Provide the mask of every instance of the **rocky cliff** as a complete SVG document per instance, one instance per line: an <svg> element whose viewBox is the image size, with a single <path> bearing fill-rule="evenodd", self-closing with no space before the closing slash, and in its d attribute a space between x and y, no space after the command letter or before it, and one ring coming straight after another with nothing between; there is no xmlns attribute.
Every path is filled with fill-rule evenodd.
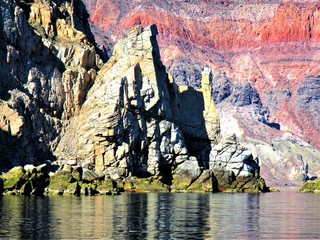
<svg viewBox="0 0 320 240"><path fill-rule="evenodd" d="M213 94L217 108L222 119L222 132L236 133L241 142L261 157L262 175L273 184L300 184L307 178L319 176L320 143L319 114L319 43L320 6L318 1L270 1L266 0L252 1L217 1L213 0L201 1L111 1L100 0L92 1L84 0L90 15L91 26L99 44L105 48L105 52L110 55L117 40L123 36L126 31L136 24L146 26L154 23L158 25L160 51L166 66L178 85L188 85L200 88L202 66L214 69Z"/></svg>
<svg viewBox="0 0 320 240"><path fill-rule="evenodd" d="M315 1L245 1L240 4L236 1L102 1L42 0L22 1L7 0L0 2L0 68L2 74L0 78L0 169L7 170L12 167L29 163L37 165L47 160L57 160L61 164L78 165L105 174L113 179L126 179L131 176L142 176L151 181L162 181L176 189L198 189L207 190L217 186L221 189L233 188L242 190L255 186L261 174L272 185L297 184L319 176L320 155L319 144L319 53L318 48L319 4ZM148 26L153 23L157 23L159 46L156 41L154 28L135 28L126 36L130 28L137 24ZM160 55L168 70L161 64ZM95 38L100 45L101 51L97 46ZM109 59L105 66L103 60Z"/></svg>
<svg viewBox="0 0 320 240"><path fill-rule="evenodd" d="M96 52L94 43L90 43L87 36L89 29L85 16L85 9L80 3L75 11L71 1L16 1L9 0L0 2L0 67L1 73L0 82L1 86L0 91L1 106L0 117L0 137L0 165L2 169L8 169L14 166L27 163L33 164L42 162L46 159L54 159L52 153L58 143L64 127L79 109L86 97L87 92L95 78L98 69L102 62Z"/></svg>
<svg viewBox="0 0 320 240"><path fill-rule="evenodd" d="M27 2L9 0L0 3L1 27L0 35L1 59L0 122L0 166L2 170L7 170L14 166L25 166L14 168L2 177L1 187L10 194L42 194L46 192L45 187L49 184L49 190L60 194L66 191L79 194L80 186L93 193L104 184L109 189L122 184L122 189L135 189L139 184L142 189L157 188L175 191L216 191L220 190L249 191L267 191L264 181L260 176L259 160L239 143L235 135L220 135L220 119L212 98L212 71L206 68L202 75L202 88L175 85L173 77L168 74L160 59L160 52L156 37L158 30L155 25L144 28L138 26L131 29L126 37L120 40L114 48L113 55L105 65L101 59L105 54L97 49L87 21L88 15L85 7L81 2L36 0ZM58 172L48 180L51 165L46 159L61 164ZM109 180L102 182L102 177ZM28 163L40 166L27 165Z"/></svg>
<svg viewBox="0 0 320 240"><path fill-rule="evenodd" d="M212 77L211 70L206 69L203 73L201 90L186 86L178 87L167 73L160 59L160 53L156 38L158 31L155 24L143 29L140 25L130 30L128 35L116 44L113 55L101 69L95 82L88 94L86 100L78 114L72 118L58 146L56 153L62 165L77 160L74 164L78 164L101 173L115 180L130 181L130 177L148 178L150 182L159 181L169 186L174 191L189 191L193 190L206 191L233 189L238 191L265 190L264 184L259 175L259 166L257 160L243 147L237 142L234 135L223 139L220 133L220 124L219 117L213 102L211 85Z"/></svg>

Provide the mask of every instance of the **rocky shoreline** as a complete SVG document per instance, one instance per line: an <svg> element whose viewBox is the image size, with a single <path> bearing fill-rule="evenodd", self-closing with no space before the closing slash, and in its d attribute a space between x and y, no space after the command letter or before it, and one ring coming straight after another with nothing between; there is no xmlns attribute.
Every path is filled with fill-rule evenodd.
<svg viewBox="0 0 320 240"><path fill-rule="evenodd" d="M255 183L242 188L235 189L231 188L227 189L223 188L219 189L218 182L211 181L204 181L198 185L198 189L191 189L179 188L178 185L182 186L188 182L176 184L168 185L153 177L145 178L130 177L125 179L112 179L108 176L76 165L72 166L66 164L62 166L46 161L48 162L38 166L29 165L15 167L0 176L0 195L20 195L29 196L33 195L38 196L63 195L85 196L104 195L118 195L122 192L211 192L215 193L220 192L244 192L248 193L275 192L280 191L275 189L267 187L263 179L257 179ZM306 193L320 193L320 180L308 180L297 192Z"/></svg>
<svg viewBox="0 0 320 240"><path fill-rule="evenodd" d="M66 164L62 166L48 162L38 166L29 165L15 167L0 176L0 195L23 195L27 196L34 195L38 196L59 195L73 195L78 196L83 195L87 196L100 195L117 195L123 192L221 192L264 192L271 191L266 186L264 180L260 179L239 189L219 189L218 182L213 180L209 177L198 184L198 188L188 189L184 187L188 182L179 181L179 183L173 183L171 186L164 183L160 180L153 177L145 178L129 177L125 179L113 179L103 174L78 166L71 166Z"/></svg>

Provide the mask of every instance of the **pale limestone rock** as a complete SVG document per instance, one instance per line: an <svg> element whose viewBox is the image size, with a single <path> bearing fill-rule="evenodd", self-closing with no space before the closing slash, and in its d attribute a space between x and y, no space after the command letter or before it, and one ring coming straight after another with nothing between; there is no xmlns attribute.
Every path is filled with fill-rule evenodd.
<svg viewBox="0 0 320 240"><path fill-rule="evenodd" d="M87 181L91 181L99 179L101 176L99 174L94 171L84 168L83 167L82 178L83 180Z"/></svg>
<svg viewBox="0 0 320 240"><path fill-rule="evenodd" d="M72 170L72 167L70 165L66 164L65 164L62 169L62 171L66 172L70 172L71 174Z"/></svg>
<svg viewBox="0 0 320 240"><path fill-rule="evenodd" d="M72 138L77 149L75 156L88 164L92 161L90 154L93 148L98 149L97 146L115 144L115 147L108 150L95 151L94 163L99 163L99 171L114 172L107 168L121 162L124 158L134 162L129 164L137 168L145 169L144 162L148 162L146 167L156 174L159 170L161 158L170 160L173 146L170 142L172 121L158 121L155 117L164 117L168 119L173 118L169 105L169 96L167 88L166 74L158 58L158 64L154 64L154 58L149 59L145 57L147 53L158 55L158 47L152 47L149 39L155 37L155 26L146 29L138 28L132 29L127 38L119 42L115 48L113 58L101 69L98 79L89 93L87 101L83 106L80 116L72 121L80 134ZM88 144L86 139L94 139L93 144ZM144 156L143 152L149 152L148 157ZM136 43L138 37L143 44ZM150 111L150 117L144 113ZM162 138L162 144L156 144ZM67 132L65 138L70 139ZM118 139L115 143L111 138ZM105 169L100 165L105 163ZM61 146L63 146L64 139L62 139ZM160 137L167 134L169 137ZM180 140L179 145L184 144ZM127 156L133 153L132 157ZM67 152L62 151L63 155ZM151 141L152 138L158 138Z"/></svg>
<svg viewBox="0 0 320 240"><path fill-rule="evenodd" d="M196 158L192 157L191 158L178 165L174 171L173 172L173 182L172 186L173 190L187 190L192 184L201 174L202 172L198 164L198 162Z"/></svg>

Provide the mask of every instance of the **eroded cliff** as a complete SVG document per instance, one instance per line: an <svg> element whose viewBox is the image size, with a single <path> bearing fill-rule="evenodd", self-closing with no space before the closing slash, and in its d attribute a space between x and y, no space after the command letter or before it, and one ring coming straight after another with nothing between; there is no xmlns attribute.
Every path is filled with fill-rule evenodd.
<svg viewBox="0 0 320 240"><path fill-rule="evenodd" d="M71 1L52 1L38 0L25 2L8 0L0 2L0 65L1 75L0 79L1 119L1 133L0 146L1 156L0 166L5 169L25 163L38 164L47 159L54 159L52 153L58 143L64 127L79 109L86 97L87 92L95 78L98 69L102 62L96 52L94 44L90 43L86 35L89 28L85 24L85 7L79 3L75 12Z"/></svg>
<svg viewBox="0 0 320 240"><path fill-rule="evenodd" d="M159 181L169 186L174 191L213 191L231 189L238 191L265 191L265 185L259 174L258 160L253 158L252 154L238 143L235 136L222 137L220 133L220 120L213 101L211 84L212 78L211 70L207 69L203 72L202 88L182 87L177 86L162 64L158 45L156 40L157 30L155 24L143 29L140 25L132 28L127 36L119 41L114 48L114 54L99 72L97 79L87 95L87 99L78 114L71 119L70 124L58 146L57 155L62 164L67 164L76 159L75 163L104 174L115 180L127 182L133 177L148 178L150 182Z"/></svg>
<svg viewBox="0 0 320 240"><path fill-rule="evenodd" d="M270 1L266 0L248 1L191 1L111 1L98 0L93 2L84 0L90 14L91 25L98 42L111 54L115 42L129 29L136 24L144 26L154 23L158 25L160 50L164 63L178 84L200 87L202 67L207 66L215 71L214 92L219 92L219 101L214 103L223 118L222 125L223 131L236 133L240 140L254 152L259 153L262 165L262 174L273 184L300 184L308 177L319 176L320 143L319 114L319 87L317 83L319 72L319 35L320 7L318 1ZM275 147L282 143L282 148ZM232 124L228 126L225 122Z"/></svg>
<svg viewBox="0 0 320 240"><path fill-rule="evenodd" d="M162 189L177 191L214 191L223 190L246 191L267 191L266 185L260 175L259 160L240 144L233 134L224 136L220 135L220 120L212 98L212 71L206 68L202 76L202 87L197 89L190 87L178 87L161 62L159 48L156 38L158 31L155 25L145 28L138 26L131 29L126 37L120 40L114 48L113 55L105 65L101 59L103 52L99 55L87 21L88 15L82 2L36 0L27 2L9 0L1 3L0 39L1 51L1 99L0 114L1 118L0 161L2 170L7 170L14 166L19 166L4 174L4 189L10 194L43 194L48 183L49 172L55 168L46 159L61 164L57 174L51 177L49 188L59 194L67 190L78 195L80 185L87 191L96 192L96 188L84 186L90 182L98 180L104 177L109 180L99 184L106 184L108 189L114 185L123 184L123 189L130 189L138 184L141 178L149 183L142 187L158 186ZM36 186L37 179L41 179L40 186ZM60 179L68 181L60 186Z"/></svg>

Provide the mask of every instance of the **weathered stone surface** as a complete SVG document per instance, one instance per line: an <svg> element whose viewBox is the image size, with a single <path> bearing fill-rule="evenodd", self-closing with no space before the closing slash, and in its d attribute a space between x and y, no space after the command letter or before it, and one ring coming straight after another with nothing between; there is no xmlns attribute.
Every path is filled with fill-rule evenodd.
<svg viewBox="0 0 320 240"><path fill-rule="evenodd" d="M72 184L71 182L63 192L64 195L75 195L79 196L81 191L81 188L78 182L73 182Z"/></svg>
<svg viewBox="0 0 320 240"><path fill-rule="evenodd" d="M48 166L45 162L44 164L42 164L36 167L37 172L42 173L43 173L47 172L48 168Z"/></svg>
<svg viewBox="0 0 320 240"><path fill-rule="evenodd" d="M146 28L138 26L131 29L126 37L119 41L114 50L114 54L108 62L103 66L78 115L73 117L65 133L58 146L56 153L59 159L77 159L77 165L87 166L95 171L84 169L83 180L85 173L91 173L96 176L87 180L91 181L98 178L97 173L101 173L116 181L130 177L151 178L145 179L150 184L136 183L149 188L157 188L158 183L172 185L172 190L176 191L193 190L209 191L216 190L218 185L211 171L217 163L224 169L234 171L236 177L245 176L252 179L258 176L259 169L250 152L242 147L235 139L221 143L220 126L220 120L212 98L212 72L209 68L203 71L202 88L196 89L189 87L178 87L167 73L160 60L159 49L156 40L157 28L153 25ZM224 149L230 149L221 154ZM231 182L229 187L233 186Z"/></svg>
<svg viewBox="0 0 320 240"><path fill-rule="evenodd" d="M173 173L173 177L172 188L174 191L177 190L182 190L180 191L187 190L189 186L190 187L195 180L198 179L201 174L201 170L198 164L198 163L197 159L193 157L182 163L177 166Z"/></svg>
<svg viewBox="0 0 320 240"><path fill-rule="evenodd" d="M165 184L158 179L148 178L140 178L132 177L124 180L124 185L123 187L125 191L132 192L167 192L171 191L171 187L169 185Z"/></svg>
<svg viewBox="0 0 320 240"><path fill-rule="evenodd" d="M63 120L69 119L79 110L85 99L86 95L96 76L97 64L101 64L101 59L96 53L94 45L87 40L88 24L85 20L87 15L84 7L81 3L77 3L76 10L70 10L70 3L66 1L30 1L26 3L22 1L12 1L4 0L1 4L0 16L2 25L0 32L1 39L0 44L0 69L2 76L0 80L1 85L0 94L0 167L6 171L15 166L19 165L40 163L47 159L52 159L52 153L60 139L63 129Z"/></svg>
<svg viewBox="0 0 320 240"><path fill-rule="evenodd" d="M213 173L216 177L218 182L219 189L233 189L237 191L266 191L267 189L266 185L264 181L260 176L260 172L259 159L257 158L255 159L250 151L242 146L237 140L235 135L230 135L222 139L217 145L213 146L210 155L210 168L213 169Z"/></svg>
<svg viewBox="0 0 320 240"><path fill-rule="evenodd" d="M90 181L99 180L97 179L101 178L101 174L100 176L97 172L84 168L82 170L82 179L85 181L92 182Z"/></svg>
<svg viewBox="0 0 320 240"><path fill-rule="evenodd" d="M42 172L38 172L36 168L32 165L27 165L23 167L16 167L12 169L6 173L2 175L3 187L2 185L4 194L11 194L32 195L43 195L46 187L48 183L48 175Z"/></svg>
<svg viewBox="0 0 320 240"><path fill-rule="evenodd" d="M111 180L113 179L109 178L102 181L98 182L96 190L100 195L109 195L114 193L118 191L117 188L116 184Z"/></svg>
<svg viewBox="0 0 320 240"><path fill-rule="evenodd" d="M77 181L81 181L82 179L83 172L83 168L82 168L79 166L74 166L73 168L72 166L72 171L71 173L73 178Z"/></svg>
<svg viewBox="0 0 320 240"><path fill-rule="evenodd" d="M218 187L216 176L214 176L212 171L210 170L204 170L201 174L188 188L189 191L193 191L210 192L219 192L219 185Z"/></svg>
<svg viewBox="0 0 320 240"><path fill-rule="evenodd" d="M19 116L19 113L11 108L9 106L7 102L0 100L0 120L1 136L1 142L8 142L10 141L9 137L16 137L21 131L21 129L24 123L24 120L22 116ZM4 135L6 134L7 136Z"/></svg>
<svg viewBox="0 0 320 240"><path fill-rule="evenodd" d="M179 124L183 132L193 138L206 139L215 142L217 142L220 135L220 120L212 98L212 90L211 86L212 78L212 74L211 70L206 68L203 72L203 76L201 84L203 88L199 89L195 89L191 87L186 86L182 86L178 88L178 93L174 102L175 107L174 111Z"/></svg>
<svg viewBox="0 0 320 240"><path fill-rule="evenodd" d="M9 191L15 189L20 189L23 184L22 179L23 175L24 177L25 172L23 168L24 167L16 167L14 168L13 168L8 172L6 174L2 175L2 177L4 181L4 189L8 189Z"/></svg>
<svg viewBox="0 0 320 240"><path fill-rule="evenodd" d="M61 172L58 172L54 175L50 177L50 183L48 187L49 193L51 195L63 195L65 191L68 192L69 186L71 191L75 190L75 183L77 183L72 177L71 173L69 172L59 171Z"/></svg>
<svg viewBox="0 0 320 240"><path fill-rule="evenodd" d="M37 169L34 165L28 164L23 167L25 171L29 171L31 173L37 173Z"/></svg>

